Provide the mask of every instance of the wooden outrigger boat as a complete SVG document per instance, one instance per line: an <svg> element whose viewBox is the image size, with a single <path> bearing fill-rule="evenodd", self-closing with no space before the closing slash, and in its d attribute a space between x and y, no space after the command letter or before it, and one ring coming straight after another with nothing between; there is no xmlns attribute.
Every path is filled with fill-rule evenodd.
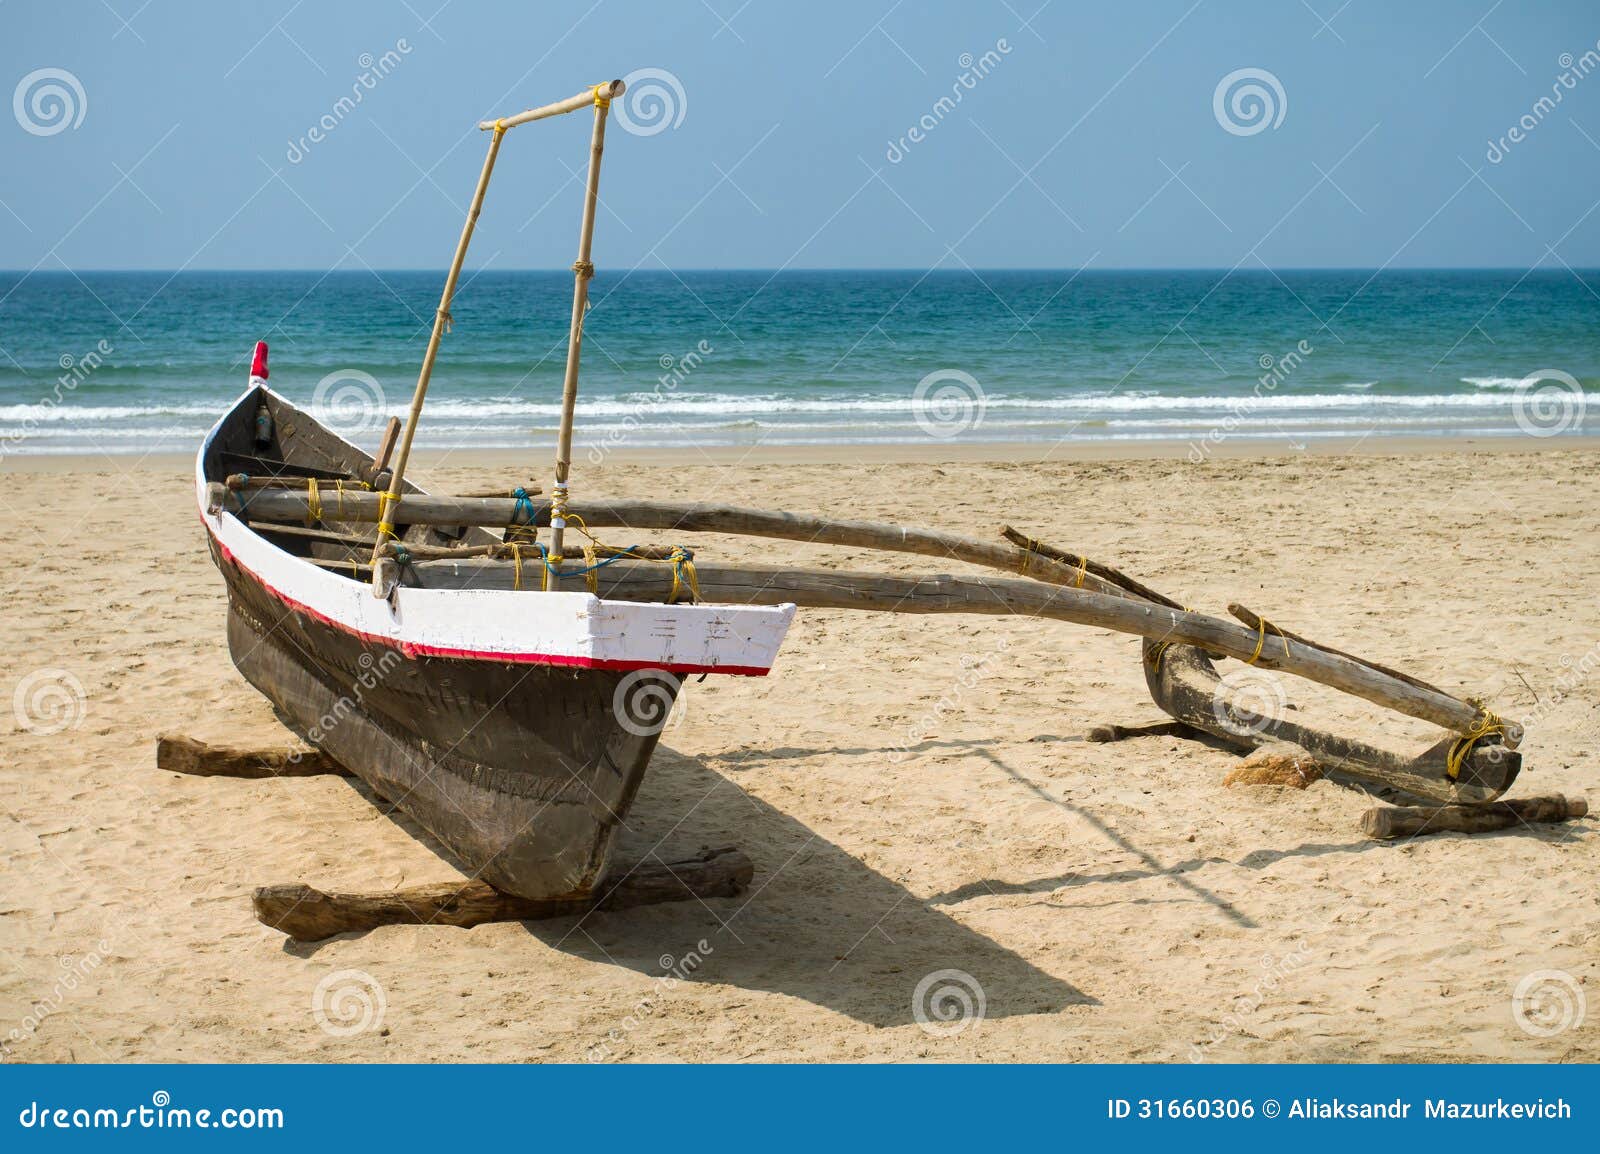
<svg viewBox="0 0 1600 1154"><path fill-rule="evenodd" d="M1244 751L1277 740L1301 746L1331 772L1417 798L1450 803L1493 801L1516 780L1520 731L1480 703L1281 629L1239 605L1231 622L1191 611L1119 571L1004 528L991 540L889 525L699 503L570 499L568 473L600 156L609 101L623 91L616 80L550 106L479 126L494 134L446 284L407 421L391 423L374 455L338 437L268 387L265 345L259 346L249 387L202 443L195 473L201 516L229 594L228 635L234 662L298 733L354 772L439 839L468 871L507 892L531 899L584 897L595 889L685 675L768 673L797 606L909 613L1024 614L1140 635L1146 680L1156 704L1173 717ZM520 490L500 498L430 496L404 480L404 471L460 271L502 138L511 126L592 106L595 112L554 485L548 500ZM1283 718L1250 715L1215 668L1221 658L1295 674L1442 727L1446 736L1416 756L1344 738ZM924 555L1000 571L1006 576L909 576L705 562L681 545L608 547L593 532L606 529L735 534ZM568 549L566 531L577 528L588 543Z"/></svg>

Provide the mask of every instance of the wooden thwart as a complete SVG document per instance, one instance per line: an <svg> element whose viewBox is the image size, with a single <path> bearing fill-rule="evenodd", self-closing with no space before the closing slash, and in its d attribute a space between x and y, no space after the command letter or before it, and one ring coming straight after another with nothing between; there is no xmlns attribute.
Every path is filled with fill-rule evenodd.
<svg viewBox="0 0 1600 1154"><path fill-rule="evenodd" d="M260 922L299 941L316 941L341 933L366 931L385 925L445 925L468 927L495 921L538 920L586 913L592 910L618 910L653 904L736 895L748 886L755 870L750 857L733 847L707 849L687 860L672 862L649 861L616 869L613 880L602 881L593 895L561 899L532 900L508 895L480 881L426 885L380 894L325 892L303 884L267 886L255 890L252 905Z"/></svg>
<svg viewBox="0 0 1600 1154"><path fill-rule="evenodd" d="M1557 823L1584 817L1589 813L1586 799L1552 795L1497 801L1469 806L1411 807L1374 807L1363 814L1362 829L1368 838L1383 840L1446 832L1478 833L1505 829L1531 823Z"/></svg>

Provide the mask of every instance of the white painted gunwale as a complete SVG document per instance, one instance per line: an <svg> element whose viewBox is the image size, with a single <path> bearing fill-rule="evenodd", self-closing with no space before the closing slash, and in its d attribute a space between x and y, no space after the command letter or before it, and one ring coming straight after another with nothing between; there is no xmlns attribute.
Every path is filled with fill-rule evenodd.
<svg viewBox="0 0 1600 1154"><path fill-rule="evenodd" d="M207 512L204 458L224 423L257 391L254 383L207 434L196 456L195 481L200 517L225 558L243 569L281 602L332 627L397 650L409 658L436 657L493 662L626 670L657 669L678 675L708 673L762 676L770 671L794 614L795 605L761 606L643 603L603 600L585 592L534 593L500 590L448 590L401 587L388 601L374 597L369 584L310 563L275 546L229 511ZM264 385L263 390L289 403Z"/></svg>

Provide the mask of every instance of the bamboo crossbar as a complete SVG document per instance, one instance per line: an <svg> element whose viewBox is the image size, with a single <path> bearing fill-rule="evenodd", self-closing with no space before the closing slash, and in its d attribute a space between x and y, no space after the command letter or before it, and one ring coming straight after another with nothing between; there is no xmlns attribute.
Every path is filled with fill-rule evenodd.
<svg viewBox="0 0 1600 1154"><path fill-rule="evenodd" d="M608 83L590 87L571 97L508 117L497 119L480 121L477 128L486 131L499 127L509 129L527 123L573 112L593 105L598 94L602 99L613 99L621 95L625 90L624 82L618 78Z"/></svg>

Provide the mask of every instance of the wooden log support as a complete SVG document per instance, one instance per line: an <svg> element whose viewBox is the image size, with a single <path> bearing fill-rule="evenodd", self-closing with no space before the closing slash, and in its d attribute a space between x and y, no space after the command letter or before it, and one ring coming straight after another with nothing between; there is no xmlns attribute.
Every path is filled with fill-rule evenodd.
<svg viewBox="0 0 1600 1154"><path fill-rule="evenodd" d="M255 889L252 905L260 922L299 941L318 941L340 933L361 932L387 925L445 925L468 927L495 921L538 920L604 910L617 910L653 904L736 895L749 885L755 869L749 856L732 847L705 850L688 860L666 863L651 861L613 871L613 880L602 881L591 895L537 900L508 895L478 880L413 887L384 894L327 893L303 884L266 886Z"/></svg>
<svg viewBox="0 0 1600 1154"><path fill-rule="evenodd" d="M1467 806L1415 807L1375 807L1366 811L1362 819L1362 831L1369 839L1384 840L1446 832L1476 833L1494 831L1534 823L1556 823L1582 818L1588 814L1587 801L1582 798L1569 798L1556 794Z"/></svg>
<svg viewBox="0 0 1600 1154"><path fill-rule="evenodd" d="M215 776L254 779L278 777L301 777L333 774L348 776L350 772L317 749L277 748L270 749L240 748L209 745L184 735L168 734L157 739L156 762L158 768L195 776Z"/></svg>

